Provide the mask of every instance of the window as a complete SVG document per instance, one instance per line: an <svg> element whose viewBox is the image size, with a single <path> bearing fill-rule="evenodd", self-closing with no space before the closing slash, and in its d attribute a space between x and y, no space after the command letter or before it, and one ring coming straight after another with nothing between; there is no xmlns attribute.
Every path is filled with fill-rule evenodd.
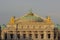
<svg viewBox="0 0 60 40"><path fill-rule="evenodd" d="M44 34L41 34L41 39L45 38L44 37Z"/></svg>
<svg viewBox="0 0 60 40"><path fill-rule="evenodd" d="M16 31L18 33L21 31Z"/></svg>
<svg viewBox="0 0 60 40"><path fill-rule="evenodd" d="M13 38L13 34L10 34L11 40Z"/></svg>
<svg viewBox="0 0 60 40"><path fill-rule="evenodd" d="M50 34L48 34L48 38L50 38Z"/></svg>
<svg viewBox="0 0 60 40"><path fill-rule="evenodd" d="M54 34L54 40L56 38L56 34Z"/></svg>
<svg viewBox="0 0 60 40"><path fill-rule="evenodd" d="M22 32L25 33L25 31Z"/></svg>
<svg viewBox="0 0 60 40"><path fill-rule="evenodd" d="M31 31L28 32L31 33Z"/></svg>
<svg viewBox="0 0 60 40"><path fill-rule="evenodd" d="M26 34L23 34L23 38L26 38Z"/></svg>
<svg viewBox="0 0 60 40"><path fill-rule="evenodd" d="M7 33L5 33L5 40L7 39Z"/></svg>
<svg viewBox="0 0 60 40"><path fill-rule="evenodd" d="M17 34L17 38L20 39L20 34Z"/></svg>
<svg viewBox="0 0 60 40"><path fill-rule="evenodd" d="M0 33L1 31L1 26L0 28Z"/></svg>
<svg viewBox="0 0 60 40"><path fill-rule="evenodd" d="M33 31L36 33L37 33L37 31Z"/></svg>
<svg viewBox="0 0 60 40"><path fill-rule="evenodd" d="M29 38L32 38L32 34L29 34Z"/></svg>
<svg viewBox="0 0 60 40"><path fill-rule="evenodd" d="M38 34L35 34L35 38L38 38Z"/></svg>
<svg viewBox="0 0 60 40"><path fill-rule="evenodd" d="M29 26L26 27L29 28Z"/></svg>
<svg viewBox="0 0 60 40"><path fill-rule="evenodd" d="M16 26L16 30L18 30L18 23Z"/></svg>
<svg viewBox="0 0 60 40"><path fill-rule="evenodd" d="M43 33L43 31L39 31L42 33Z"/></svg>

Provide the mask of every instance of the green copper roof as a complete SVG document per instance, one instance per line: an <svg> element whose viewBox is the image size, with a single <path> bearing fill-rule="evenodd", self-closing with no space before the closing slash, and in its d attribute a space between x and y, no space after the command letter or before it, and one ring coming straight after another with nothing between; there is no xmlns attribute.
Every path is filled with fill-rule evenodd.
<svg viewBox="0 0 60 40"><path fill-rule="evenodd" d="M31 11L30 13L22 17L22 19L31 20L38 21L42 22L40 21L43 21L43 19L34 15Z"/></svg>
<svg viewBox="0 0 60 40"><path fill-rule="evenodd" d="M1 25L1 29L3 30L6 26L5 25Z"/></svg>
<svg viewBox="0 0 60 40"><path fill-rule="evenodd" d="M60 25L58 24L57 23L57 27L60 31Z"/></svg>

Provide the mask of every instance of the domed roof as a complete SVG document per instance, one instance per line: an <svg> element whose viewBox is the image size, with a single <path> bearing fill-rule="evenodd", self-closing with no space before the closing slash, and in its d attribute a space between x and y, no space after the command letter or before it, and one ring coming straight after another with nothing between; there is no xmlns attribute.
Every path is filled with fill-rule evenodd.
<svg viewBox="0 0 60 40"><path fill-rule="evenodd" d="M21 18L21 19L25 19L31 21L37 21L42 22L44 20L40 17L38 17L33 13L31 12L29 13Z"/></svg>
<svg viewBox="0 0 60 40"><path fill-rule="evenodd" d="M60 25L58 24L57 23L57 27L60 31Z"/></svg>
<svg viewBox="0 0 60 40"><path fill-rule="evenodd" d="M1 24L1 28L2 30L7 26L3 24L2 26Z"/></svg>

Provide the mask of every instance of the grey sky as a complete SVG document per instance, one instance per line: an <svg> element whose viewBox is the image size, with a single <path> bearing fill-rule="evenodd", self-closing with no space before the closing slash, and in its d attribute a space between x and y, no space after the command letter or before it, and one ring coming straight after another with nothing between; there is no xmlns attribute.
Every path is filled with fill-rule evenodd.
<svg viewBox="0 0 60 40"><path fill-rule="evenodd" d="M28 12L31 7L33 11L33 12L40 16L44 17L47 16L51 16L51 17L55 23L59 23L60 25L60 0L0 0L0 24L4 24L8 23L9 20L11 16L15 16L18 17L22 16Z"/></svg>

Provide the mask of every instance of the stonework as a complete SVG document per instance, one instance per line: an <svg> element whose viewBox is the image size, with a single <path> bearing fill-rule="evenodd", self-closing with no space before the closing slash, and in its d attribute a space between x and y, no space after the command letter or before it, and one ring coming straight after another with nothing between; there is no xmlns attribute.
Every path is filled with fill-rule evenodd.
<svg viewBox="0 0 60 40"><path fill-rule="evenodd" d="M9 22L3 30L2 28L1 37L3 39L4 39L11 40L9 39L18 40L58 40L58 34L57 36L58 33L54 30L55 26L50 17L48 15L47 18L43 18L35 15L34 13L30 12L31 13L26 13L28 14L24 16L19 18L11 17L10 21ZM53 35L56 34L56 36ZM57 33L54 33L55 32Z"/></svg>

